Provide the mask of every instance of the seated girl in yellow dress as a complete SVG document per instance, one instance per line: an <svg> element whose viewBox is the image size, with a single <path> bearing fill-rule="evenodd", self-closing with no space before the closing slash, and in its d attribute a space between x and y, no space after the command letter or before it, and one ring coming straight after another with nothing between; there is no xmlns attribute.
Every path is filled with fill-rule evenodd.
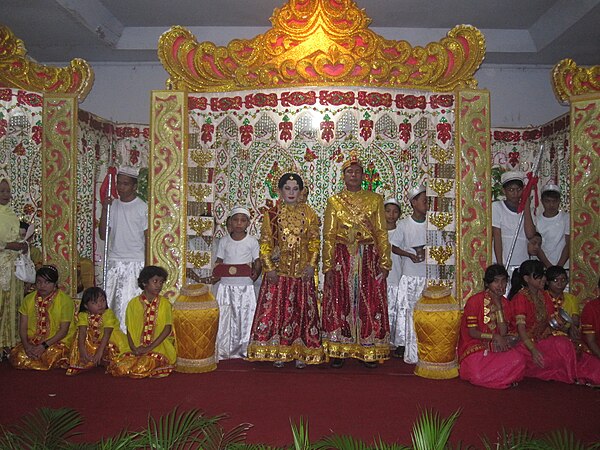
<svg viewBox="0 0 600 450"><path fill-rule="evenodd" d="M19 333L21 342L12 349L10 355L10 363L17 369L47 370L55 368L67 368L70 344L68 337L69 326L73 317L73 300L57 287L59 277L58 270L53 266L47 265L37 269L35 286L36 290L26 296L19 309Z"/></svg>
<svg viewBox="0 0 600 450"><path fill-rule="evenodd" d="M168 376L173 369L176 358L176 352L172 332L172 306L166 298L159 295L168 276L165 269L155 266L146 266L141 272L138 278L138 284L143 293L129 301L126 311L127 336L131 351L123 354L109 365L107 372L115 376L139 378Z"/></svg>
<svg viewBox="0 0 600 450"><path fill-rule="evenodd" d="M120 324L113 311L107 307L106 293L100 287L91 287L84 290L77 317L74 324L77 328L76 337L71 349L67 375L74 375L98 365L107 366L121 354L130 351L127 338L120 328Z"/></svg>

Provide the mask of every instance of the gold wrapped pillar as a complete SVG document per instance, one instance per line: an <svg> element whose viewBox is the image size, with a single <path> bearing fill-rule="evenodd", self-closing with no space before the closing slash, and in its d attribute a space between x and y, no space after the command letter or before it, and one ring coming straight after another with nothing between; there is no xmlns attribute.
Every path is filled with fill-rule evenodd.
<svg viewBox="0 0 600 450"><path fill-rule="evenodd" d="M75 94L50 94L46 93L43 102L43 131L41 184L42 188L42 225L43 259L44 263L56 265L60 275L59 284L68 295L75 296L77 287L76 270L78 260L76 230L77 194L77 139L78 113L77 98Z"/></svg>
<svg viewBox="0 0 600 450"><path fill-rule="evenodd" d="M164 286L163 294L173 302L180 288L185 285L186 247L187 185L185 181L187 177L187 136L188 120L187 93L180 91L153 91L151 95L151 142L149 158L149 192L148 201L149 223L149 264L165 267L170 276Z"/></svg>
<svg viewBox="0 0 600 450"><path fill-rule="evenodd" d="M483 271L491 263L492 255L491 210L491 158L490 135L490 96L488 90L458 90L456 94L456 187L456 222L457 232L456 252L457 256L456 295L461 306L469 296L483 289Z"/></svg>
<svg viewBox="0 0 600 450"><path fill-rule="evenodd" d="M570 178L571 231L570 260L570 280L571 292L579 298L584 299L591 298L597 285L600 272L600 91L593 94L589 94L571 98L570 122L571 137Z"/></svg>

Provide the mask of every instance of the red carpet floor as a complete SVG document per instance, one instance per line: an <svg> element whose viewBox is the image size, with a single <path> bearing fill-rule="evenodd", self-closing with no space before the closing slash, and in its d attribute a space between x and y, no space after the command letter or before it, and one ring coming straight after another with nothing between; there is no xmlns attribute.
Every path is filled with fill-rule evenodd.
<svg viewBox="0 0 600 450"><path fill-rule="evenodd" d="M7 425L15 423L25 414L43 406L52 408L69 407L78 410L86 420L79 430L84 441L92 441L104 436L112 436L122 429L137 430L145 425L149 414L157 418L178 406L182 410L198 408L210 415L226 414L230 417L222 423L227 430L246 421L254 425L248 433L247 442L286 446L292 442L290 420L297 422L300 417L308 420L311 440L332 434L350 434L369 443L380 436L383 442L409 444L412 425L423 408L434 409L446 417L459 408L462 412L451 436L451 442L478 445L483 434L492 439L500 429L526 429L537 434L564 428L571 430L584 442L600 441L600 390L589 387L526 379L516 387L503 391L491 390L475 387L458 379L438 381L419 378L412 374L413 368L394 358L375 370L366 368L356 361L349 361L341 370L320 366L298 370L291 366L278 370L268 363L251 363L239 360L221 361L217 371L205 374L173 374L165 379L151 380L116 379L106 375L99 369L69 378L61 370L44 373L13 370L5 360L0 365L0 424Z"/></svg>

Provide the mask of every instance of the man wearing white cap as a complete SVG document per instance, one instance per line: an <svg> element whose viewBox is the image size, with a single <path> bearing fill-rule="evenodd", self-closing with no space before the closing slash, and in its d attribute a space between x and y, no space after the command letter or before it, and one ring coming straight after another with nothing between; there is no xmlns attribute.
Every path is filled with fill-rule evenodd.
<svg viewBox="0 0 600 450"><path fill-rule="evenodd" d="M106 291L108 304L119 320L121 328L126 333L125 313L128 302L141 293L137 280L138 276L145 265L146 255L146 237L148 226L148 211L147 204L137 196L137 187L138 169L129 166L125 166L120 168L117 174L117 191L119 198L114 200L109 194L103 202L99 228L100 238L105 239L107 226L109 230L108 241L108 263L106 276ZM110 214L110 223L107 223L108 205L111 205Z"/></svg>
<svg viewBox="0 0 600 450"><path fill-rule="evenodd" d="M332 367L341 368L346 358L357 358L370 368L377 368L377 362L389 358L389 328L386 279L392 265L382 197L374 192L362 190L363 166L357 154L352 154L342 166L342 174L346 188L328 199L324 218L323 235L323 271L325 278L322 307L322 339L325 352L332 360Z"/></svg>
<svg viewBox="0 0 600 450"><path fill-rule="evenodd" d="M536 229L542 236L542 253L538 255L539 259L543 262L546 267L557 266L568 268L569 249L570 239L570 220L569 215L559 209L561 198L559 185L551 184L547 184L541 188L541 202L543 206L543 213L538 215L533 218Z"/></svg>
<svg viewBox="0 0 600 450"><path fill-rule="evenodd" d="M426 235L427 231L426 216L428 208L428 203L425 186L419 185L409 190L407 197L413 210L412 214L402 219L398 225L401 235L401 241L398 247L393 247L393 252L402 257L402 274L399 285L398 296L399 307L395 325L391 325L391 328L396 330L396 339L399 346L396 352L397 356L403 356L405 363L416 364L418 360L418 354L416 333L414 328L413 317L414 308L421 295L427 280L425 256Z"/></svg>
<svg viewBox="0 0 600 450"><path fill-rule="evenodd" d="M500 176L505 199L492 202L492 236L494 255L493 261L507 266L520 266L521 263L529 258L527 247L528 238L532 238L534 233L529 203L526 204L524 211L524 221L519 225L521 215L518 210L524 186L525 173L516 171L507 171ZM510 261L507 261L515 235L516 240Z"/></svg>

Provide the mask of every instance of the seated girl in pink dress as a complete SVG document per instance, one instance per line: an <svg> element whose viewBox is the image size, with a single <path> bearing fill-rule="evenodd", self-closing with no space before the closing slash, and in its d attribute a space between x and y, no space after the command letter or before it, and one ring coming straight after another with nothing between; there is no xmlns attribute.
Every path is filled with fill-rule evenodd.
<svg viewBox="0 0 600 450"><path fill-rule="evenodd" d="M475 385L498 389L504 389L521 380L524 376L526 364L526 358L510 345L515 342L507 337L507 327L504 314L509 302L504 296L508 280L508 274L504 266L497 264L493 264L486 269L484 277L485 290L472 296L467 300L462 317L458 347L458 355L460 362L459 374L461 378Z"/></svg>
<svg viewBox="0 0 600 450"><path fill-rule="evenodd" d="M578 381L585 384L600 385L600 278L598 284L598 297L587 302L584 307L581 316L581 324L583 339L583 351L579 358L577 367Z"/></svg>
<svg viewBox="0 0 600 450"><path fill-rule="evenodd" d="M544 290L546 280L544 264L537 260L527 260L522 263L520 267L513 272L509 296L510 302L508 312L509 333L518 335L521 341L516 348L527 358L525 377L529 377L571 383L575 382L576 368L576 356L574 347L567 336L553 336L550 321L555 313L555 306L548 292Z"/></svg>

